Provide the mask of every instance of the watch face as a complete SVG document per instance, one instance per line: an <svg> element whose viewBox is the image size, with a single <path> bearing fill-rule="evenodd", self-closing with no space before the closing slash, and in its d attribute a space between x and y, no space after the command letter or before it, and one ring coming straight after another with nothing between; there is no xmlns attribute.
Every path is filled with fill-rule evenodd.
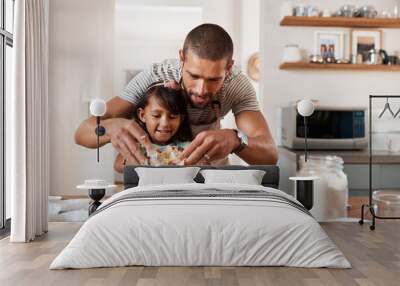
<svg viewBox="0 0 400 286"><path fill-rule="evenodd" d="M244 144L247 145L248 145L248 138L245 134L242 138Z"/></svg>
<svg viewBox="0 0 400 286"><path fill-rule="evenodd" d="M243 132L239 131L238 132L238 136L241 140L242 144L248 145L248 139L247 134L246 136Z"/></svg>
<svg viewBox="0 0 400 286"><path fill-rule="evenodd" d="M247 145L248 145L248 137L245 135L243 138L244 143Z"/></svg>

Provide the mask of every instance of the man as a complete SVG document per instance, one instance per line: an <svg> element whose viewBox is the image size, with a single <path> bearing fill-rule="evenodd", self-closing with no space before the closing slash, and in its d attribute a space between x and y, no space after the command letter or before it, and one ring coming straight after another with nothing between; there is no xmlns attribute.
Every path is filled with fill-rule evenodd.
<svg viewBox="0 0 400 286"><path fill-rule="evenodd" d="M151 147L151 143L144 130L140 128L138 124L131 120L134 107L149 86L155 82L164 81L166 86L184 89L189 99L188 112L191 125L195 138L182 154L181 158L186 165L192 165L202 162L214 162L225 159L231 153L235 153L249 164L275 164L277 160L277 151L267 123L260 111L255 91L248 79L234 66L233 55L233 43L228 33L218 25L210 24L203 24L191 30L185 39L183 49L179 51L179 60L167 60L161 63L152 65L150 69L143 71L130 81L119 97L115 97L107 102L107 112L102 118L102 124L106 130L106 134L99 139L101 145L111 142L114 147L124 157L127 164L143 164L147 160L138 145L143 144L147 149ZM76 131L75 138L76 143L91 148L95 148L97 141L94 130L96 125L95 117L85 119ZM238 129L221 129L219 125L219 119L231 110L233 111Z"/></svg>

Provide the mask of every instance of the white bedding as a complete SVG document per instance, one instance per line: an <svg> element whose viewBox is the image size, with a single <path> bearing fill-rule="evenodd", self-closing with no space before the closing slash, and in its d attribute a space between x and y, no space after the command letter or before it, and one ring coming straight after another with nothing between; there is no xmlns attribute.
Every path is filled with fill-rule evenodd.
<svg viewBox="0 0 400 286"><path fill-rule="evenodd" d="M295 200L279 190L260 186L223 184L192 184L135 187L114 195L100 206L101 211L88 219L65 249L61 252L51 264L50 269L108 267L134 265L157 266L192 266L196 265L233 266L280 266L350 268L350 264L341 252L312 217L291 205L257 198L211 197L154 198L122 201L116 204L115 201L131 194L137 195L137 192L154 191L183 190L205 192L209 189L221 191L260 190L279 195Z"/></svg>

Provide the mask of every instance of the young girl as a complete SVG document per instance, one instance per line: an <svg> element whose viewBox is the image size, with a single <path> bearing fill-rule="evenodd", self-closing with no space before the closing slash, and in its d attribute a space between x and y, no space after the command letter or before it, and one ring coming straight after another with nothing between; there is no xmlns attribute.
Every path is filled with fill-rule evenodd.
<svg viewBox="0 0 400 286"><path fill-rule="evenodd" d="M174 165L179 164L177 157L190 142L193 138L191 131L186 107L187 103L186 97L182 91L167 88L160 84L155 84L149 88L142 100L137 105L134 114L134 118L147 133L153 144L154 153L148 155L143 147L143 151L147 157L150 165ZM122 172L125 159L119 153L114 164L114 169L118 172ZM129 165L129 161L125 163Z"/></svg>

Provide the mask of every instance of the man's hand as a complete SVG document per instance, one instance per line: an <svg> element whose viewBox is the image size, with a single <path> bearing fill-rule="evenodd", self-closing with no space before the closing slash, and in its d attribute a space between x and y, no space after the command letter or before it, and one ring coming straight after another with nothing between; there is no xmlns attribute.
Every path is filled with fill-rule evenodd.
<svg viewBox="0 0 400 286"><path fill-rule="evenodd" d="M184 160L184 165L191 165L202 164L205 162L209 163L212 161L224 158L226 157L234 150L240 145L240 141L236 134L235 130L229 129L222 129L216 130L204 131L198 134L189 146L184 150L180 156L180 160Z"/></svg>
<svg viewBox="0 0 400 286"><path fill-rule="evenodd" d="M152 146L147 134L135 121L123 118L113 118L105 121L104 124L106 131L106 136L109 136L111 142L113 146L122 156L129 164L147 164L147 159L143 152L140 148L141 143L145 148L148 153L151 152Z"/></svg>
<svg viewBox="0 0 400 286"><path fill-rule="evenodd" d="M174 81L176 80L173 80L169 81L164 81L164 87L175 90L177 90L181 89L181 87L178 82Z"/></svg>

